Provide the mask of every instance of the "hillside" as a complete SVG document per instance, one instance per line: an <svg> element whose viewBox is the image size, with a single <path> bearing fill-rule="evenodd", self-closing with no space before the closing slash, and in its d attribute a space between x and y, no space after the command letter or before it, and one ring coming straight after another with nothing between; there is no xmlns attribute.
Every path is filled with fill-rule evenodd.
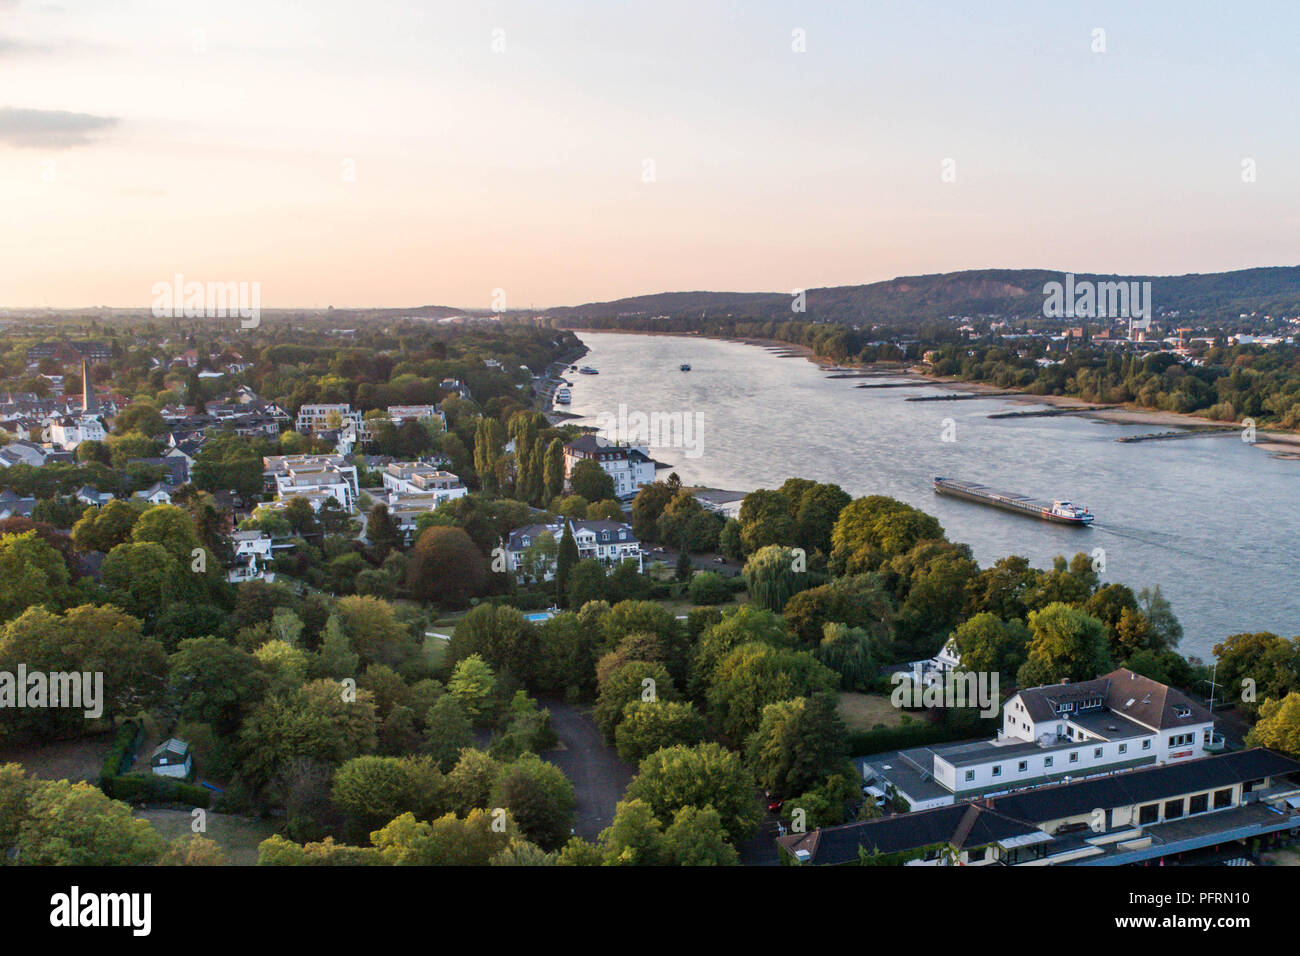
<svg viewBox="0 0 1300 956"><path fill-rule="evenodd" d="M955 316L988 315L1031 317L1041 314L1044 283L1063 280L1062 271L1026 270L982 270L904 277L869 284L809 289L806 297L807 311L803 318L852 324L908 325ZM1109 281L1151 281L1156 314L1174 312L1209 319L1231 319L1241 313L1300 314L1300 265L1174 276L1128 276L1076 273L1076 280ZM584 319L622 317L643 319L661 315L677 318L734 316L768 319L796 318L790 311L791 297L784 293L673 292L551 309L546 313L571 325Z"/></svg>

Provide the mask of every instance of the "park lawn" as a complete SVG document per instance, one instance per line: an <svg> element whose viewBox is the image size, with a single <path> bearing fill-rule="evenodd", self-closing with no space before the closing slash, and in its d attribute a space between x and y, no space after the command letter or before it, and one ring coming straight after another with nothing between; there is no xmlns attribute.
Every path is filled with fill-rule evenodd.
<svg viewBox="0 0 1300 956"><path fill-rule="evenodd" d="M276 827L269 821L253 818L207 811L205 836L219 844L231 865L251 866L256 864L258 844L276 833ZM177 837L191 835L192 811L155 808L136 808L133 815L148 822L167 842Z"/></svg>
<svg viewBox="0 0 1300 956"><path fill-rule="evenodd" d="M894 727L902 724L906 715L903 710L894 706L889 697L885 695L854 692L840 692L837 710L849 731L869 731L880 725Z"/></svg>

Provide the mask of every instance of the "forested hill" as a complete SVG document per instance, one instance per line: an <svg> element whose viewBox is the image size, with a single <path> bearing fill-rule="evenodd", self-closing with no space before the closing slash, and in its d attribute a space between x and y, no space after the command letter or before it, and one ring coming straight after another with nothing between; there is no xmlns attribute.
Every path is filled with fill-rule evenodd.
<svg viewBox="0 0 1300 956"><path fill-rule="evenodd" d="M681 292L654 294L548 310L547 314L572 325L585 319L625 318L642 320L656 316L714 318L729 316L769 319L801 318L856 324L906 325L958 316L996 315L1029 317L1041 314L1045 283L1063 281L1063 271L1029 270L979 270L898 278L869 284L808 289L804 315L792 313L790 292L757 293ZM1204 319L1232 319L1242 313L1293 315L1300 313L1300 265L1174 276L1127 276L1075 273L1076 280L1107 281L1150 281L1156 314L1175 312Z"/></svg>

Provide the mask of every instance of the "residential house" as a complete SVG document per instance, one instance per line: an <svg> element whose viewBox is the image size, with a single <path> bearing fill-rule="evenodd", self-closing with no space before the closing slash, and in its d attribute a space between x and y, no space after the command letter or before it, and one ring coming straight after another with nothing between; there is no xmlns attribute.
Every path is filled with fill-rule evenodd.
<svg viewBox="0 0 1300 956"><path fill-rule="evenodd" d="M594 460L613 479L616 498L633 498L643 485L653 483L655 476L655 463L648 455L648 450L642 447L618 445L607 441L593 434L586 434L564 446L564 471L566 487L579 460Z"/></svg>

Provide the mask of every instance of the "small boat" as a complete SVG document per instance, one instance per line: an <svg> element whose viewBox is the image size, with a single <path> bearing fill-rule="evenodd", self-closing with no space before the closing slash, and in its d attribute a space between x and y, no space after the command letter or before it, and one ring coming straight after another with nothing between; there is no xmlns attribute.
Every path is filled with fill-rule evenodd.
<svg viewBox="0 0 1300 956"><path fill-rule="evenodd" d="M599 374L598 370L592 367L588 366L584 366L578 370L580 374L590 375L594 375Z"/></svg>
<svg viewBox="0 0 1300 956"><path fill-rule="evenodd" d="M571 401L571 393L569 388L565 387L560 387L555 394L555 404L568 405Z"/></svg>
<svg viewBox="0 0 1300 956"><path fill-rule="evenodd" d="M569 371L576 371L578 367L576 365L573 365L569 366Z"/></svg>
<svg viewBox="0 0 1300 956"><path fill-rule="evenodd" d="M691 365L688 363L684 363L680 365L680 370L684 372L691 371Z"/></svg>

